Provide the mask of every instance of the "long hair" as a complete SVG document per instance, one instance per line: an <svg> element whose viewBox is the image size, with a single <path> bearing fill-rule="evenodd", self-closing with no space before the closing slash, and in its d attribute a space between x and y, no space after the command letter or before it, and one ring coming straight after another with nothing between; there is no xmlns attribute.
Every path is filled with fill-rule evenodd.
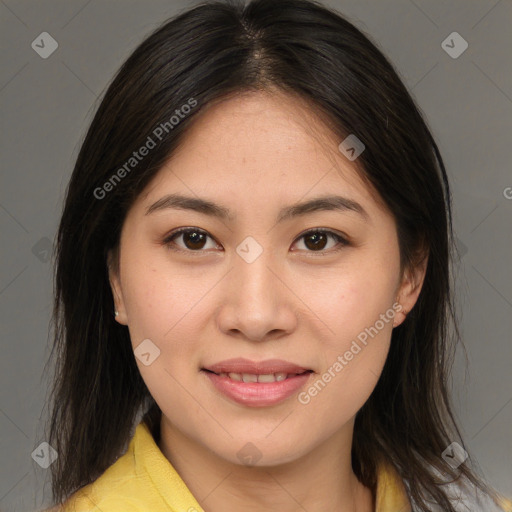
<svg viewBox="0 0 512 512"><path fill-rule="evenodd" d="M56 241L55 262L54 342L50 356L57 355L48 440L60 455L51 467L53 501L60 504L73 492L98 478L125 450L139 412L156 437L161 412L139 375L127 329L113 320L113 299L108 277L107 252L118 249L122 225L129 207L176 149L194 120L207 106L241 92L278 89L306 101L314 113L322 117L341 142L348 134L355 134L366 146L358 160L361 176L374 187L395 218L402 269L415 264L422 250L429 256L425 279L416 305L401 325L393 330L389 354L376 388L355 418L351 465L358 479L375 494L378 464L390 462L404 481L409 498L422 512L433 502L450 512L455 511L441 483L463 477L491 496L494 492L466 462L454 470L440 455L454 439L462 443L450 400L447 381L458 336L452 293L451 263L453 242L449 184L440 152L420 111L390 62L367 36L337 12L309 0L255 0L248 2L228 0L205 2L187 10L160 26L134 50L108 86L80 149L67 191ZM134 151L146 144L149 136L156 145L142 160L132 161Z"/></svg>

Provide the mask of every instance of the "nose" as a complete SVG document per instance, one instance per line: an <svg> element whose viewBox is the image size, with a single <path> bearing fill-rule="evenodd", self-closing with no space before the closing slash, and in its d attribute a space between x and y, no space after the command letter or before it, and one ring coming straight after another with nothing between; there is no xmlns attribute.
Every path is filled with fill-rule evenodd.
<svg viewBox="0 0 512 512"><path fill-rule="evenodd" d="M237 337L251 341L261 341L277 339L292 333L297 327L296 309L296 303L299 299L293 294L291 283L286 283L286 276L282 266L274 260L271 251L264 250L254 261L249 263L237 254L233 255L233 269L227 274L221 296L217 319L218 327L224 334Z"/></svg>

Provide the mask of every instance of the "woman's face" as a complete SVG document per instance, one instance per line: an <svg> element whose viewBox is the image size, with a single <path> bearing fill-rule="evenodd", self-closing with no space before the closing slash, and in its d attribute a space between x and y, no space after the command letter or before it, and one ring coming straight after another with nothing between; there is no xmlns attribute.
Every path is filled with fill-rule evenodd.
<svg viewBox="0 0 512 512"><path fill-rule="evenodd" d="M339 141L292 97L251 93L212 106L198 118L179 149L140 196L127 215L121 235L119 275L110 274L120 323L128 326L140 374L162 411L166 426L228 461L276 465L305 455L337 435L350 436L354 417L374 389L388 354L393 325L404 321L400 308L409 311L420 292L413 279L401 278L398 241L394 219L359 178L354 166L338 149ZM172 235L180 228L189 228L188 232ZM326 201L299 206L324 197Z"/></svg>

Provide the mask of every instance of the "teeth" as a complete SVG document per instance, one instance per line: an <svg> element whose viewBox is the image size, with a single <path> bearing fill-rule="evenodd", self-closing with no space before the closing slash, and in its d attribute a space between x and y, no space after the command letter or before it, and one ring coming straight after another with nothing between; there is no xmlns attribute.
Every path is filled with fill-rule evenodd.
<svg viewBox="0 0 512 512"><path fill-rule="evenodd" d="M241 382L250 383L254 383L258 382L263 383L279 382L284 380L288 377L292 377L296 374L288 374L284 372L280 372L273 374L268 374L260 375L244 373L243 374L237 373L227 373L223 372L218 374L221 377L228 377L233 380Z"/></svg>
<svg viewBox="0 0 512 512"><path fill-rule="evenodd" d="M275 382L276 380L274 374L267 374L265 375L259 375L258 378L258 382Z"/></svg>

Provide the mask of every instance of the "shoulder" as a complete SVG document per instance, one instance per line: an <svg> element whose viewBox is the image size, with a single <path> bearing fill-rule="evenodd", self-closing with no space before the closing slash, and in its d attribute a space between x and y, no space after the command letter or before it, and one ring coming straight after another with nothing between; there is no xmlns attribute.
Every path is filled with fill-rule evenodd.
<svg viewBox="0 0 512 512"><path fill-rule="evenodd" d="M143 509L139 506L146 500L153 505L152 487L146 476L137 474L129 464L129 460L121 458L112 465L97 479L73 493L63 505L47 512L89 512L99 510L103 512L117 512L121 505L123 512L139 512Z"/></svg>
<svg viewBox="0 0 512 512"><path fill-rule="evenodd" d="M98 478L74 492L63 505L51 508L40 512L90 512L94 511L111 512L139 512L147 510L167 510L164 506L163 499L155 488L153 480L155 476L154 460L146 452L152 449L154 444L145 426L141 424L138 425L125 453L116 459Z"/></svg>
<svg viewBox="0 0 512 512"><path fill-rule="evenodd" d="M471 483L466 480L461 479L449 485L449 493L454 502L454 506L461 512L471 512L477 510L489 512L512 512L512 501L502 495L493 489L499 497L498 504L488 495Z"/></svg>
<svg viewBox="0 0 512 512"><path fill-rule="evenodd" d="M500 498L497 504L492 498L466 479L460 479L454 482L442 485L444 491L447 495L452 505L457 512L512 512L512 501L496 492ZM439 505L434 505L430 510L433 512L444 512ZM413 512L418 511L413 505Z"/></svg>

